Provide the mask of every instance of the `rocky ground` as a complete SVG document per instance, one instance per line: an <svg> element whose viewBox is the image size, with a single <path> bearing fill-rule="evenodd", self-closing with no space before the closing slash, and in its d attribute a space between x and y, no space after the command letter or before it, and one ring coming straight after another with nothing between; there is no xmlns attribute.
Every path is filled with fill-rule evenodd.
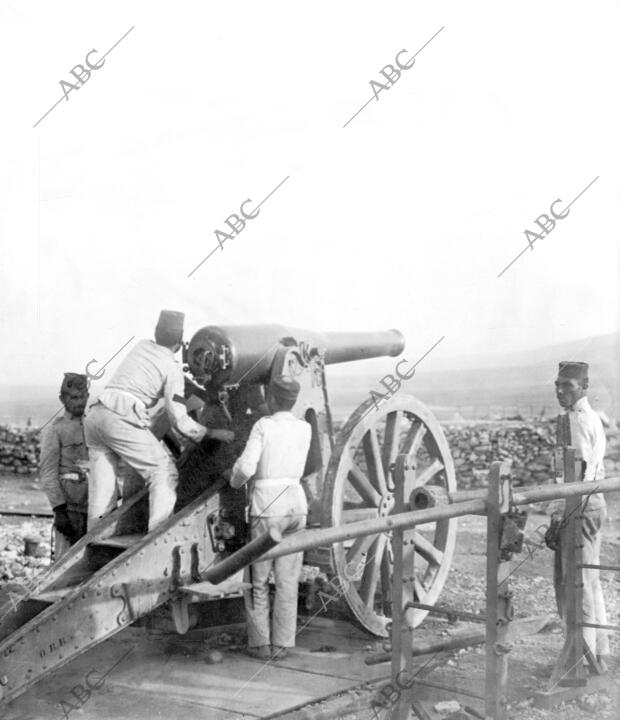
<svg viewBox="0 0 620 720"><path fill-rule="evenodd" d="M34 518L26 520L13 517L3 517L0 521L0 619L20 597L36 588L37 578L50 566L50 542L51 520ZM29 550L34 555L26 555L26 545L28 541Z"/></svg>
<svg viewBox="0 0 620 720"><path fill-rule="evenodd" d="M509 717L515 720L576 720L589 717L617 719L620 700L620 633L610 633L612 661L606 690L548 711L533 707L532 699L536 691L544 690L562 645L563 638L558 622L553 622L544 632L518 640L510 656L509 687ZM440 600L448 605L484 613L485 522L483 518L471 516L459 519L458 545L460 550L453 563L449 580ZM515 618L545 613L556 616L555 602L552 580L552 553L544 547L518 559L520 566L511 578L511 588L514 593ZM618 564L620 560L620 498L608 496L609 516L605 529L601 563ZM455 658L454 683L466 687L483 666L483 649L457 654ZM620 626L620 574L607 572L601 575L608 616L608 623ZM531 531L545 521L545 516L530 515L525 535L535 537Z"/></svg>
<svg viewBox="0 0 620 720"><path fill-rule="evenodd" d="M510 587L514 594L515 619L548 614L553 618L542 632L517 639L509 655L507 720L584 720L588 718L616 720L620 704L620 633L610 634L612 659L602 689L596 692L586 692L578 699L565 702L549 711L536 707L534 700L536 693L547 689L549 679L563 644L563 635L557 618L552 579L552 553L545 546L514 558L516 568L510 580ZM439 605L485 614L486 520L479 515L459 519L456 551L448 580L440 598ZM432 670L425 679L448 686L484 695L485 647L479 646L441 655L432 661ZM431 690L431 697L424 700L423 707L433 720L467 720L477 716L469 710L483 714L484 705L480 701L448 692ZM605 527L601 563L620 564L620 497L608 496L609 516ZM437 616L429 616L414 633L421 642L451 635L467 628L473 630L479 627L459 622L450 622ZM602 579L609 624L620 625L620 575L612 573L602 573ZM326 714L311 717L345 717L349 720L389 719L389 715L379 707L361 710L352 708L349 713L330 714L343 698L339 697L320 704L320 710ZM549 520L542 512L531 512L526 528L526 536L536 540L533 530ZM361 688L348 695L360 704L368 708L377 686L373 690ZM293 713L282 718L298 720L312 716ZM415 664L418 669L428 662L427 656ZM381 650L377 645L372 652Z"/></svg>

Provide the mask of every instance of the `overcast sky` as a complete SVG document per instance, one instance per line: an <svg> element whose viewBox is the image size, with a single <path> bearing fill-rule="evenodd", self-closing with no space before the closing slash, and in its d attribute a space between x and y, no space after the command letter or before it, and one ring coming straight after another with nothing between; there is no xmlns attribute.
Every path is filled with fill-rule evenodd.
<svg viewBox="0 0 620 720"><path fill-rule="evenodd" d="M399 329L407 336L407 357L418 358L442 335L446 338L424 362L484 352L505 353L618 330L620 108L618 99L620 10L614 2L226 2L15 2L0 1L0 58L3 69L0 210L1 265L0 271L2 383L55 383L65 369L80 372L92 357L103 363L131 337L149 337L161 307L186 311L186 337L205 324L274 322L315 329ZM524 232L557 198L559 211L598 177L562 220L498 278L498 273L527 245ZM215 233L248 197L248 212L286 178L253 220L188 278L193 268L216 247ZM64 99L60 81L76 82L69 72L94 48L93 64L132 28L87 81ZM396 82L374 97L370 81L386 82L380 72L401 50L404 63L443 27ZM33 125L61 97L62 101L33 129ZM343 125L370 99L374 98L344 129Z"/></svg>

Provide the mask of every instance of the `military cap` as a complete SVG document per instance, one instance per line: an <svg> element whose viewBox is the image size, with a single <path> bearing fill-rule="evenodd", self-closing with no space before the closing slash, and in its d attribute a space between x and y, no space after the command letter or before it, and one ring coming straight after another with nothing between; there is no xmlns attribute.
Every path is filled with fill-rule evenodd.
<svg viewBox="0 0 620 720"><path fill-rule="evenodd" d="M300 384L295 380L291 378L283 376L274 377L269 386L269 392L278 403L288 404L293 403L297 400L298 395L300 391Z"/></svg>
<svg viewBox="0 0 620 720"><path fill-rule="evenodd" d="M161 310L159 318L155 330L155 339L158 344L167 346L171 346L181 342L183 335L184 313L176 311L166 310Z"/></svg>
<svg viewBox="0 0 620 720"><path fill-rule="evenodd" d="M558 377L564 377L562 378L581 380L588 380L588 375L589 367L588 363L577 361L563 361L559 363L558 373Z"/></svg>
<svg viewBox="0 0 620 720"><path fill-rule="evenodd" d="M87 375L68 372L63 374L64 376L60 391L62 394L72 390L76 390L82 392L87 392L89 387L88 379Z"/></svg>

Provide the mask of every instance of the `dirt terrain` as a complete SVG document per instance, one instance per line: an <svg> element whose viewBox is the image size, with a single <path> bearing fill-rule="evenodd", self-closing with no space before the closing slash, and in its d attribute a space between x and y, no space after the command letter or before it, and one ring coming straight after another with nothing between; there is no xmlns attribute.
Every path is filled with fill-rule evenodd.
<svg viewBox="0 0 620 720"><path fill-rule="evenodd" d="M605 689L550 711L533 708L532 699L536 691L544 689L562 645L562 636L558 623L554 622L543 632L517 640L510 655L509 688L509 717L515 720L532 720L542 718L550 720L575 720L589 717L616 718L620 699L620 637L612 635L611 645L613 658ZM485 536L485 519L477 515L459 519L456 551L448 581L439 603L474 612L484 613ZM3 517L0 526L0 595L13 582L32 578L46 566L49 556L50 518ZM555 604L551 577L552 555L544 546L515 558L516 569L511 579L516 618L548 613L555 618ZM381 644L371 637L366 639L356 630L337 621L316 617L308 625L308 618L300 617L300 626L307 625L300 637L300 653L322 652L325 661L348 662L340 653L351 652L362 655L381 651ZM482 694L484 679L484 648L480 646L443 655L434 659L428 680ZM3 509L27 506L35 512L46 510L46 502L36 482L20 478L2 478L0 486L0 503ZM608 498L609 517L604 530L602 563L618 564L620 557L620 498ZM371 687L334 695L320 704L325 717L376 717L376 712L359 709L347 715L337 709L353 696L360 705L369 700ZM162 663L168 663L171 658L166 648L172 646L203 661L210 648L209 641L170 635L167 644L158 644ZM465 623L451 623L440 617L429 617L415 633L420 640L445 637L465 627ZM603 572L603 582L610 624L620 624L620 576ZM479 700L436 689L429 694L426 689L424 706L433 718L442 717L434 710L437 702L453 699L482 713L483 707ZM228 662L241 663L242 632L229 633L224 643L219 640L217 646ZM389 664L369 668L366 676L362 663L358 679L375 680L389 675ZM25 558L23 552L25 535L40 538L39 557ZM525 535L537 543L533 530L545 522L546 515L530 514ZM308 634L317 624L328 635L323 640ZM104 717L94 703L85 717ZM429 658L416 660L416 667L421 667ZM251 717L267 717L268 713L257 714L257 707ZM298 712L277 717L303 717ZM318 685L317 696L325 694ZM122 685L120 668L116 675Z"/></svg>

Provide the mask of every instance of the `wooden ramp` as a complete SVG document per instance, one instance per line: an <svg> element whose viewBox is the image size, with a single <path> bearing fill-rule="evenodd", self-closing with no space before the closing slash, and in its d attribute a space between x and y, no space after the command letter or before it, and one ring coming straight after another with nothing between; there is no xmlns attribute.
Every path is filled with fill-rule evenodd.
<svg viewBox="0 0 620 720"><path fill-rule="evenodd" d="M217 523L220 504L218 494L222 481L147 535L114 535L117 524L145 494L144 490L106 519L80 541L40 579L37 587L26 597L19 599L13 608L0 621L0 708L51 674L134 623L164 603L169 603L179 633L188 630L188 603L214 596L241 594L242 583L222 583L217 589L205 581L201 574L212 565L218 566L222 557L216 552L210 529Z"/></svg>

